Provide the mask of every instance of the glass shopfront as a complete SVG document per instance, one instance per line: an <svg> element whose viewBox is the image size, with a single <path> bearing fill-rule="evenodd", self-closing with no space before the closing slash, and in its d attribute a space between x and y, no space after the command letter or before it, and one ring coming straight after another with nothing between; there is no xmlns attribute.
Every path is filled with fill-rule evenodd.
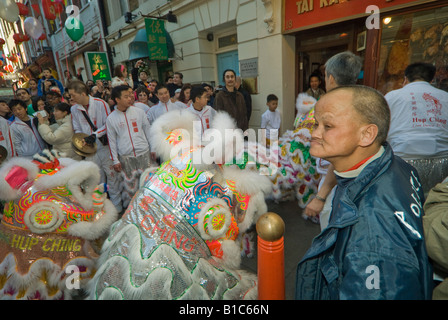
<svg viewBox="0 0 448 320"><path fill-rule="evenodd" d="M397 89L402 87L404 76L404 70L410 63L419 62L428 62L433 64L437 67L437 72L432 84L437 87L448 91L448 6L426 10L387 16L382 16L382 26L379 53L377 80L377 89L384 94L392 90Z"/></svg>

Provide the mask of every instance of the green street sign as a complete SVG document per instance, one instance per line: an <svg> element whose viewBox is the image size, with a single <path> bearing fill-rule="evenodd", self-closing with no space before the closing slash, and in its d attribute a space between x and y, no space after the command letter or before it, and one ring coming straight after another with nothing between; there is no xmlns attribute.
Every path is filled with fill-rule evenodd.
<svg viewBox="0 0 448 320"><path fill-rule="evenodd" d="M87 52L86 54L94 83L97 80L101 80L108 81L112 80L111 71L109 66L108 57L106 52Z"/></svg>
<svg viewBox="0 0 448 320"><path fill-rule="evenodd" d="M145 21L146 30L148 46L149 50L149 60L168 60L167 38L165 31L165 22L162 20L150 19L146 18Z"/></svg>

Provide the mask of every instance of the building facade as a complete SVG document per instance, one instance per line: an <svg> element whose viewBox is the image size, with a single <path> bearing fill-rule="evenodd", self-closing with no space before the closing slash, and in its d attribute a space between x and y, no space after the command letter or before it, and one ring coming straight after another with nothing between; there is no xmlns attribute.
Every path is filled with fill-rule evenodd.
<svg viewBox="0 0 448 320"><path fill-rule="evenodd" d="M101 1L93 0L67 0L64 12L55 21L56 29L51 37L51 43L58 72L61 78L67 69L73 75L81 74L83 81L92 80L86 54L88 52L107 52L107 43L105 37L105 31L103 19L104 15ZM82 22L84 30L84 35L77 41L73 41L68 35L65 29L65 22L68 17L78 15L77 19ZM79 12L71 12L67 13L67 9L71 4Z"/></svg>
<svg viewBox="0 0 448 320"><path fill-rule="evenodd" d="M113 2L105 1L108 34L106 38L112 50L114 63L127 63L130 69L135 61L129 61L129 46L135 38L138 31L145 27L145 18L165 17L170 11L176 18L176 22L165 21L165 28L174 46L172 55L168 61L149 61L151 77L163 82L171 72L181 72L184 76L184 82L193 84L206 82L215 86L222 85L222 72L228 68L234 69L238 75L242 76L244 86L252 93L253 109L250 124L252 128L259 128L261 120L261 115L266 109L266 96L272 93L279 97L279 108L283 118L282 130L292 128L295 111L295 90L294 86L295 76L290 70L295 70L295 37L282 35L282 0L193 0L171 1L164 0L142 1L123 1ZM132 21L127 23L124 17L127 11L132 13Z"/></svg>

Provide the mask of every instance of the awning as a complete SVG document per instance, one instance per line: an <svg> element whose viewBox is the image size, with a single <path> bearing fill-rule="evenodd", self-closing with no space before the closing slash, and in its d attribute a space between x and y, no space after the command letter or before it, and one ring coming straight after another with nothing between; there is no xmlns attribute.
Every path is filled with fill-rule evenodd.
<svg viewBox="0 0 448 320"><path fill-rule="evenodd" d="M137 32L136 36L133 41L129 45L129 50L130 54L129 59L130 61L137 60L149 57L149 50L148 46L146 29L142 28ZM165 29L165 34L167 43L168 55L169 58L173 58L175 53L174 44L171 37Z"/></svg>

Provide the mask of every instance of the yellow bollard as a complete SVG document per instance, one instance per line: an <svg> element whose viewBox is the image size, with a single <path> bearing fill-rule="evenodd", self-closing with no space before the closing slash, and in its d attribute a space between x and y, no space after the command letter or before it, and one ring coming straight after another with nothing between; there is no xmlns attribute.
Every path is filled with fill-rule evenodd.
<svg viewBox="0 0 448 320"><path fill-rule="evenodd" d="M284 260L284 236L285 225L283 220L279 215L269 212L260 217L257 222L256 227L258 238L258 267L258 300L285 300L285 283Z"/></svg>

